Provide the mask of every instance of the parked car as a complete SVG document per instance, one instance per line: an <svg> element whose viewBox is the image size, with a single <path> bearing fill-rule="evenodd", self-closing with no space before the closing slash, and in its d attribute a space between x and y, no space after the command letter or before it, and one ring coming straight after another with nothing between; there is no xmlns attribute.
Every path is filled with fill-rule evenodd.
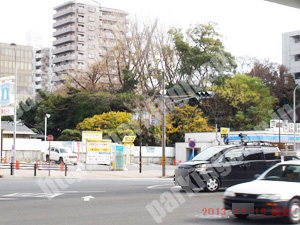
<svg viewBox="0 0 300 225"><path fill-rule="evenodd" d="M68 163L77 164L77 155L74 153L73 153L71 149L66 147L51 147L50 154L50 160L52 161L56 161L60 163L63 163L61 162L68 164ZM50 151L46 152L46 161L49 161L49 152Z"/></svg>
<svg viewBox="0 0 300 225"><path fill-rule="evenodd" d="M295 160L291 161L285 161L274 166L265 172L254 181L236 185L229 188L224 192L224 208L232 211L234 215L240 218L246 218L249 214L282 216L286 218L288 223L298 223L300 220L300 160Z"/></svg>
<svg viewBox="0 0 300 225"><path fill-rule="evenodd" d="M282 157L280 155L280 150L276 147L268 144L250 143L242 145L227 145L210 147L201 152L190 161L179 164L178 169L175 170L175 185L179 185L184 189L188 189L203 188L207 191L213 192L218 190L221 187L228 187L236 184L253 180L255 174L260 174L277 163L282 161Z"/></svg>

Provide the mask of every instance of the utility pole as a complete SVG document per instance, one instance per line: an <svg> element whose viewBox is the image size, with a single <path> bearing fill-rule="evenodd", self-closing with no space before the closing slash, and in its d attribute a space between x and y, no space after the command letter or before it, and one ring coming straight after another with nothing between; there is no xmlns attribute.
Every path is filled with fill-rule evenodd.
<svg viewBox="0 0 300 225"><path fill-rule="evenodd" d="M162 175L164 178L165 174L165 163L166 165L165 150L166 141L165 138L165 74L166 73L162 72L162 104Z"/></svg>
<svg viewBox="0 0 300 225"><path fill-rule="evenodd" d="M139 138L140 140L140 145L139 160L139 173L143 172L142 171L142 132L141 121L142 113L142 109L140 108L139 118L140 122L139 120L140 132Z"/></svg>

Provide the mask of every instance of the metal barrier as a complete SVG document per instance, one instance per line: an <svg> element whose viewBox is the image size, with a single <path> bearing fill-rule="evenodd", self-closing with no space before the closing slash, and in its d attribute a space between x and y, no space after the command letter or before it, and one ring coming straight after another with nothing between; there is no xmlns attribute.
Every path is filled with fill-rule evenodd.
<svg viewBox="0 0 300 225"><path fill-rule="evenodd" d="M34 176L38 175L37 174L37 170L44 170L55 171L60 170L65 172L65 176L67 176L67 173L68 167L66 164L56 165L52 165L40 163L39 164L35 163L36 164L22 163L17 162L15 163L0 163L0 169L10 169L10 175L13 175L13 171L21 169L22 170L33 170L34 172Z"/></svg>

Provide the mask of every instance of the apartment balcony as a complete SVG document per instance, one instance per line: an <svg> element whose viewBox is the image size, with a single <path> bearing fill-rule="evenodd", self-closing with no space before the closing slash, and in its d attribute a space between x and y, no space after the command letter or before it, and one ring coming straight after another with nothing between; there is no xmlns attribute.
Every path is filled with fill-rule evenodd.
<svg viewBox="0 0 300 225"><path fill-rule="evenodd" d="M54 64L66 61L71 61L76 60L76 55L74 54L70 55L68 55L60 57L54 58L53 61Z"/></svg>
<svg viewBox="0 0 300 225"><path fill-rule="evenodd" d="M78 32L85 32L83 27L79 27L77 28Z"/></svg>
<svg viewBox="0 0 300 225"><path fill-rule="evenodd" d="M78 8L77 11L79 13L85 13L85 10L81 8Z"/></svg>
<svg viewBox="0 0 300 225"><path fill-rule="evenodd" d="M68 65L64 65L58 66L53 68L53 72L56 73L69 70L73 70L77 69L76 65L74 64L66 64Z"/></svg>
<svg viewBox="0 0 300 225"><path fill-rule="evenodd" d="M76 30L75 26L72 26L58 30L53 33L53 37L59 36L66 33L75 32Z"/></svg>
<svg viewBox="0 0 300 225"><path fill-rule="evenodd" d="M84 18L77 18L77 22L82 23L86 22L85 21Z"/></svg>
<svg viewBox="0 0 300 225"><path fill-rule="evenodd" d="M78 60L81 61L85 61L87 59L82 55L78 55Z"/></svg>
<svg viewBox="0 0 300 225"><path fill-rule="evenodd" d="M104 23L102 25L103 30L104 29L108 29L112 30L112 25Z"/></svg>
<svg viewBox="0 0 300 225"><path fill-rule="evenodd" d="M42 89L42 85L40 84L35 84L34 87L34 89L38 90Z"/></svg>
<svg viewBox="0 0 300 225"><path fill-rule="evenodd" d="M79 36L78 35L77 40L82 42L85 41L85 38L81 36Z"/></svg>
<svg viewBox="0 0 300 225"><path fill-rule="evenodd" d="M36 69L35 72L37 74L42 74L43 73L42 69Z"/></svg>
<svg viewBox="0 0 300 225"><path fill-rule="evenodd" d="M41 66L43 64L41 63L43 62L39 61L35 63L35 66Z"/></svg>
<svg viewBox="0 0 300 225"><path fill-rule="evenodd" d="M65 9L55 13L53 16L53 19L56 19L62 16L63 16L77 12L76 11L76 9L74 8L69 8Z"/></svg>
<svg viewBox="0 0 300 225"><path fill-rule="evenodd" d="M75 51L76 51L76 46L74 45L70 45L68 46L67 46L59 48L53 50L53 54L56 55L64 52Z"/></svg>
<svg viewBox="0 0 300 225"><path fill-rule="evenodd" d="M53 28L56 28L65 24L71 23L75 23L76 22L76 18L74 17L68 17L68 18L58 21L53 24Z"/></svg>
<svg viewBox="0 0 300 225"><path fill-rule="evenodd" d="M80 51L84 51L85 50L83 46L77 46L77 50Z"/></svg>
<svg viewBox="0 0 300 225"><path fill-rule="evenodd" d="M35 58L38 59L42 58L42 54L35 54Z"/></svg>
<svg viewBox="0 0 300 225"><path fill-rule="evenodd" d="M102 15L101 19L102 17L102 20L113 21L117 21L117 18L113 16L107 15Z"/></svg>
<svg viewBox="0 0 300 225"><path fill-rule="evenodd" d="M55 40L53 43L53 46L55 46L59 45L63 43L71 42L75 42L76 38L75 39L75 35L71 35L69 36Z"/></svg>
<svg viewBox="0 0 300 225"><path fill-rule="evenodd" d="M41 82L42 80L41 76L35 76L34 79L35 82Z"/></svg>

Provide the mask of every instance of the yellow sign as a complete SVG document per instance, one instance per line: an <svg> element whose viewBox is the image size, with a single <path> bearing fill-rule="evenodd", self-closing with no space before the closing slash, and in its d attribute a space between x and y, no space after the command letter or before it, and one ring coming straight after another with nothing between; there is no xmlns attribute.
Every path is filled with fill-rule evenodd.
<svg viewBox="0 0 300 225"><path fill-rule="evenodd" d="M110 165L111 161L111 153L110 149L111 145L111 141L109 140L87 140L87 149L86 160L87 164L105 164Z"/></svg>
<svg viewBox="0 0 300 225"><path fill-rule="evenodd" d="M126 136L124 137L122 142L125 143L133 143L136 137L137 136Z"/></svg>
<svg viewBox="0 0 300 225"><path fill-rule="evenodd" d="M102 131L82 131L82 141L91 140L102 140Z"/></svg>
<svg viewBox="0 0 300 225"><path fill-rule="evenodd" d="M87 146L87 151L91 151L104 152L109 152L110 150L110 141L106 141L102 140L104 141L88 141Z"/></svg>
<svg viewBox="0 0 300 225"><path fill-rule="evenodd" d="M221 137L224 137L229 134L230 128L221 128Z"/></svg>

